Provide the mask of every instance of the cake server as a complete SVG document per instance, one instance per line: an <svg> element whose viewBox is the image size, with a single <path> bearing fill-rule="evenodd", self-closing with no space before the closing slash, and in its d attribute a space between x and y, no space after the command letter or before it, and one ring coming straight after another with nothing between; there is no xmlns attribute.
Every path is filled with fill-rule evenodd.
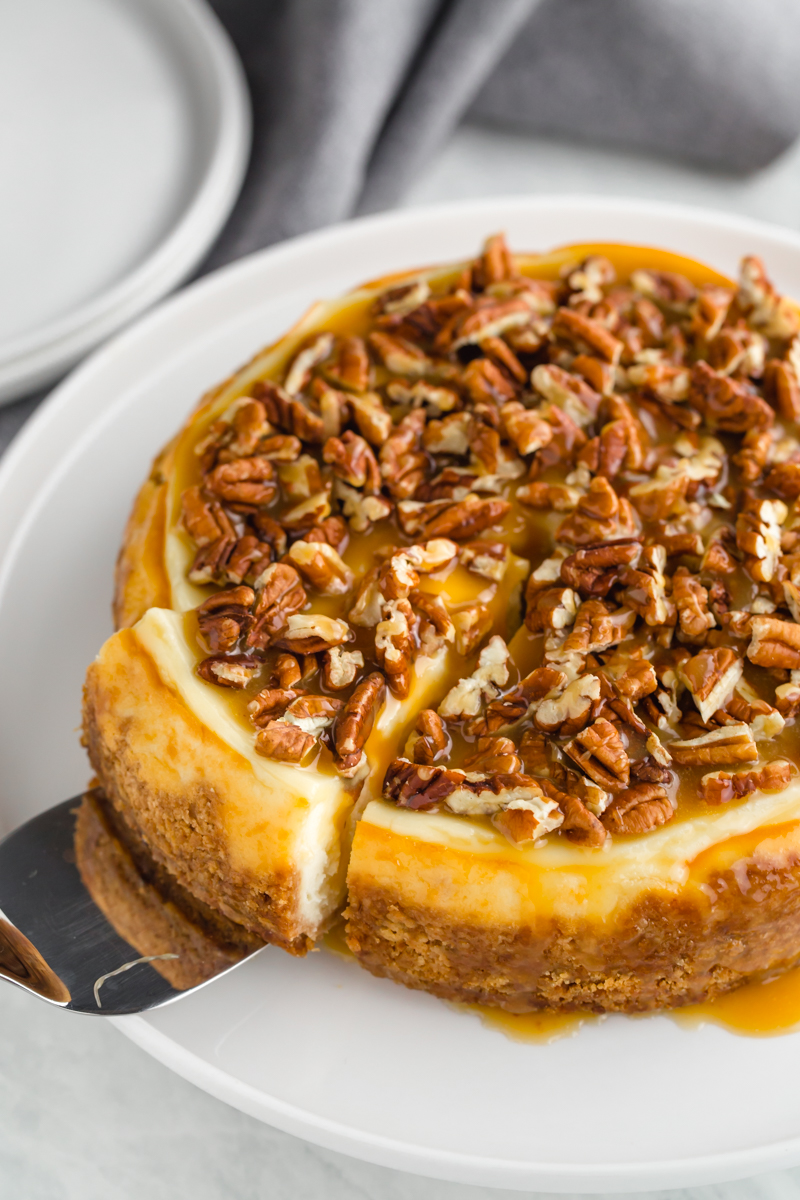
<svg viewBox="0 0 800 1200"><path fill-rule="evenodd" d="M76 865L74 847L75 813L82 801L81 795L59 804L27 822L0 842L0 976L53 1004L73 1011L108 1016L139 1013L174 1001L238 966L238 961L226 966L194 987L177 991L140 953L117 933L86 890Z"/></svg>

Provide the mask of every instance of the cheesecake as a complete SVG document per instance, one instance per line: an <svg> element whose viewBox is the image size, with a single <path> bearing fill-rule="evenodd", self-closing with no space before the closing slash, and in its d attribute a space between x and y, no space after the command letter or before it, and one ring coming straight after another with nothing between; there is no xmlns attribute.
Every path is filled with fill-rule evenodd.
<svg viewBox="0 0 800 1200"><path fill-rule="evenodd" d="M383 278L312 310L286 335L205 397L155 463L133 507L117 565L113 633L86 674L83 735L101 792L84 813L83 843L105 859L95 887L130 860L221 956L267 942L303 955L343 912L348 945L365 969L444 998L525 1010L637 1011L694 1002L795 964L800 951L800 795L795 717L800 707L800 381L800 309L776 291L758 258L745 258L736 283L694 261L643 247L580 244L537 255L514 255L498 234L476 260Z"/></svg>

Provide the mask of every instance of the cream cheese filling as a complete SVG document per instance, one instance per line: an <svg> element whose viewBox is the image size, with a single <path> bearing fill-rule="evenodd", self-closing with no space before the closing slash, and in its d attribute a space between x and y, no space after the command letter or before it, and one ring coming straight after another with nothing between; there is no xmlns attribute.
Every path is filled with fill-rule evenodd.
<svg viewBox="0 0 800 1200"><path fill-rule="evenodd" d="M338 776L321 774L314 768L276 762L256 754L252 733L239 721L226 701L224 690L206 683L197 676L195 657L184 635L182 615L171 610L150 609L132 630L138 641L153 661L163 682L173 690L199 721L231 749L246 760L263 789L263 816L288 838L287 851L301 878L297 905L312 935L343 900L345 863L341 851L341 832L355 795L344 787ZM253 847L244 831L228 827L230 853L244 866L253 866Z"/></svg>
<svg viewBox="0 0 800 1200"><path fill-rule="evenodd" d="M561 838L545 838L532 845L515 847L489 826L450 814L413 812L378 799L367 805L361 819L364 825L384 830L408 841L409 859L413 861L415 841L442 848L428 882L430 902L457 911L461 908L497 912L496 903L519 919L526 907L541 915L551 914L566 919L590 916L603 921L647 890L655 889L677 894L690 880L693 863L704 853L737 837L763 829L765 844L774 856L776 827L800 819L800 782L777 794L755 793L740 805L659 828L640 838L612 840L601 850L587 850ZM372 858L368 849L353 862L356 871L380 883L382 860ZM800 858L800 830L777 847L781 854ZM504 879L493 899L484 894L488 869ZM470 858L475 864L474 874L469 869Z"/></svg>

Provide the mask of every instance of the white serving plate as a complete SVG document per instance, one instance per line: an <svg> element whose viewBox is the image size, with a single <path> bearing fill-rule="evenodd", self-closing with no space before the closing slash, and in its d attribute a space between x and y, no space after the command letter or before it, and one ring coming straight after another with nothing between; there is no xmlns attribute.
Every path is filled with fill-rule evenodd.
<svg viewBox="0 0 800 1200"><path fill-rule="evenodd" d="M86 353L180 283L200 261L219 232L237 196L247 162L250 137L249 98L240 65L223 28L203 0L25 0L0 6L0 155L3 177L0 200L0 404L53 380Z"/></svg>
<svg viewBox="0 0 800 1200"><path fill-rule="evenodd" d="M122 1032L179 1074L249 1114L320 1145L389 1166L460 1182L518 1189L580 1192L654 1189L711 1183L800 1163L800 1034L761 1039L739 1038L711 1025L688 1031L665 1017L605 1020L551 1045L518 1043L432 998L371 977L352 963L324 952L300 961L270 948L218 983L158 1012L115 1022ZM0 654L4 684L0 698L0 820L6 829L81 789L88 774L76 733L83 670L111 628L109 609L113 565L126 513L153 454L181 423L201 392L286 328L310 302L390 270L472 255L487 233L505 228L514 248L530 250L589 239L661 245L700 258L731 274L745 251L762 254L779 287L800 296L800 235L753 222L710 212L603 198L546 197L476 202L389 214L326 230L261 253L190 286L98 352L57 389L13 445L0 469Z"/></svg>

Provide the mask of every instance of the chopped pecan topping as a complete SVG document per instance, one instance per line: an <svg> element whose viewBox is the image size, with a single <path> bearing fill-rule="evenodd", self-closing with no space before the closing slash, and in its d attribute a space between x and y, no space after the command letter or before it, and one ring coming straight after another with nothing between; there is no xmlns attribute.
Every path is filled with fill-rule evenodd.
<svg viewBox="0 0 800 1200"><path fill-rule="evenodd" d="M740 309L747 314L749 323L758 328L769 338L792 338L800 326L800 315L795 304L778 294L766 274L763 262L757 256L747 256L742 260L738 290L736 298Z"/></svg>
<svg viewBox="0 0 800 1200"><path fill-rule="evenodd" d="M637 530L632 511L626 501L618 497L613 487L604 476L596 476L591 481L588 492L580 498L573 514L565 519L558 528L556 535L558 541L578 546L591 544L635 535Z"/></svg>
<svg viewBox="0 0 800 1200"><path fill-rule="evenodd" d="M638 783L615 796L609 808L602 814L601 821L613 834L638 834L645 833L669 821L675 813L664 787L651 783Z"/></svg>
<svg viewBox="0 0 800 1200"><path fill-rule="evenodd" d="M483 541L478 540L464 545L458 551L460 564L473 573L499 583L505 576L509 560L508 548L503 542Z"/></svg>
<svg viewBox="0 0 800 1200"><path fill-rule="evenodd" d="M499 524L511 508L510 502L500 498L482 499L472 492L456 503L449 502L428 504L413 502L401 502L398 506L398 516L405 532L412 535L422 532L429 538L447 537L458 541L473 537L485 529Z"/></svg>
<svg viewBox="0 0 800 1200"><path fill-rule="evenodd" d="M599 322L567 308L559 308L553 320L552 332L555 337L565 341L580 351L596 355L607 362L615 364L619 361L624 344L615 337Z"/></svg>
<svg viewBox="0 0 800 1200"><path fill-rule="evenodd" d="M323 522L330 514L330 491L326 488L280 514L280 522L284 529L295 535L301 535Z"/></svg>
<svg viewBox="0 0 800 1200"><path fill-rule="evenodd" d="M768 403L752 391L748 387L714 370L701 360L692 367L689 402L700 413L710 428L730 432L743 432L755 427L767 428L773 424L774 414Z"/></svg>
<svg viewBox="0 0 800 1200"><path fill-rule="evenodd" d="M776 760L757 768L734 772L721 771L703 775L699 790L700 797L710 804L721 804L757 791L782 791L787 787L796 771L792 764L785 760Z"/></svg>
<svg viewBox="0 0 800 1200"><path fill-rule="evenodd" d="M577 506L582 494L578 488L540 482L533 482L522 486L516 491L516 498L519 502L536 509L559 512L572 510Z"/></svg>
<svg viewBox="0 0 800 1200"><path fill-rule="evenodd" d="M270 423L304 442L318 444L323 442L325 435L325 426L323 420L299 399L291 396L284 389L269 381L261 381L252 391L258 393L258 397L264 406Z"/></svg>
<svg viewBox="0 0 800 1200"><path fill-rule="evenodd" d="M509 656L507 647L502 637L494 636L481 651L476 668L473 674L460 680L447 694L438 708L439 715L447 721L477 716L483 703L487 703L496 697L509 678L508 663Z"/></svg>
<svg viewBox="0 0 800 1200"><path fill-rule="evenodd" d="M564 748L566 753L597 783L607 790L615 792L628 787L630 767L627 751L615 726L607 720L601 718L580 732Z"/></svg>
<svg viewBox="0 0 800 1200"><path fill-rule="evenodd" d="M790 682L779 685L775 691L775 700L778 711L784 717L786 721L794 719L800 711L800 671L792 670Z"/></svg>
<svg viewBox="0 0 800 1200"><path fill-rule="evenodd" d="M534 388L558 410L562 410L565 417L577 428L590 424L600 407L601 397L583 378L576 376L553 364L541 364L532 371L531 382ZM550 422L550 412L545 409L539 412ZM551 421L554 425L553 439L557 436L555 424Z"/></svg>
<svg viewBox="0 0 800 1200"><path fill-rule="evenodd" d="M335 361L326 369L326 373L336 385L358 392L366 392L370 386L371 367L365 344L361 337L346 337L341 340L337 348Z"/></svg>
<svg viewBox="0 0 800 1200"><path fill-rule="evenodd" d="M593 848L600 848L606 843L607 833L601 821L577 796L561 793L558 800L564 816L561 832L571 841L576 844Z"/></svg>
<svg viewBox="0 0 800 1200"><path fill-rule="evenodd" d="M323 449L323 460L333 466L334 475L353 488L365 488L368 493L374 494L380 491L381 483L381 475L377 460L368 442L360 436L347 429L340 438L331 436L325 443Z"/></svg>
<svg viewBox="0 0 800 1200"><path fill-rule="evenodd" d="M387 779L387 795L401 805L488 817L515 843L537 840L551 830L585 847L602 846L609 833L644 832L672 817L665 789L676 765L756 763L756 745L775 738L800 712L800 443L792 426L800 416L800 309L777 293L758 259L745 259L738 289L695 285L678 274L639 270L616 282L612 263L595 255L565 267L557 281L530 278L498 235L456 276L421 275L384 290L353 333L320 329L294 347L283 381L253 380L245 394L203 420L181 504L181 523L193 545L189 581L215 592L197 608L198 641L210 655L197 669L208 682L238 688L263 669L262 689L249 706L259 751L286 762L309 762L320 742L333 750L338 771L349 780L366 773L364 743L388 688L397 699L409 696L414 669L425 675L432 657L449 673L460 655L478 658L435 710L424 710ZM786 763L708 774L700 789L714 803L785 779ZM516 631L520 552L530 556L520 644L538 665L517 681L498 630ZM448 765L454 745L444 721L458 722L456 768Z"/></svg>

